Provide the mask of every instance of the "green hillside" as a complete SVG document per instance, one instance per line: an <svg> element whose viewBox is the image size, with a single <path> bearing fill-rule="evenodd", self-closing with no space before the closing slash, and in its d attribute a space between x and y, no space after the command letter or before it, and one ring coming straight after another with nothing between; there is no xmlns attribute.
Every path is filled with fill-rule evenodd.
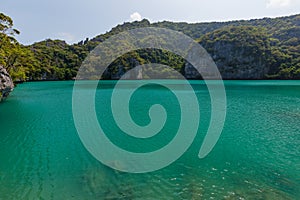
<svg viewBox="0 0 300 200"><path fill-rule="evenodd" d="M111 36L126 30L143 27L162 27L182 32L196 40L205 48L215 61L224 79L300 79L300 15L296 15L285 17L271 19L271 18L225 22L197 23L193 24L183 23L164 22L152 23L145 19L139 22L126 23L117 26L107 33L96 36L95 38L82 40L76 44L70 45L63 41L49 39L26 46L18 43L13 37L20 32L13 29L13 22L10 17L3 14L0 15L0 65L6 67L15 81L52 80L68 80L74 78L79 67L90 51L94 49L97 45ZM132 68L137 64L156 63L165 64L171 66L184 75L186 70L186 64L184 60L170 52L159 50L151 50L147 49L127 54L115 61L110 67L104 78L109 79L119 78L122 74L118 74L121 68L123 73ZM197 76L188 78L202 78Z"/></svg>

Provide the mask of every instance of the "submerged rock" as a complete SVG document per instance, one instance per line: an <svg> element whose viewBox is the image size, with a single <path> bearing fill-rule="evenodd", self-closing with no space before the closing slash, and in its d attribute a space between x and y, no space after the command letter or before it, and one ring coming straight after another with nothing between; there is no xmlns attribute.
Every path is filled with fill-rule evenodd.
<svg viewBox="0 0 300 200"><path fill-rule="evenodd" d="M10 76L6 70L3 66L0 66L0 101L1 101L7 97L8 97L9 93L13 90L14 86L13 82Z"/></svg>

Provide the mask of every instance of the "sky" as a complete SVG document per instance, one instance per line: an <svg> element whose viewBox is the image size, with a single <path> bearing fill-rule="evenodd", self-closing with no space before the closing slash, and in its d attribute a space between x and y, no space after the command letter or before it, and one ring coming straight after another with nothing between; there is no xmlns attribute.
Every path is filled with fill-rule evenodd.
<svg viewBox="0 0 300 200"><path fill-rule="evenodd" d="M108 31L115 26L124 22L139 20L145 18L153 22L162 21L189 22L193 23L198 22L225 21L244 19L253 19L267 17L271 17L286 16L294 14L300 14L300 0L1 0L0 7L0 11L9 16L14 20L14 26L22 32L17 38L22 44L29 44L49 38L66 40L69 43L76 43L87 38L91 38Z"/></svg>

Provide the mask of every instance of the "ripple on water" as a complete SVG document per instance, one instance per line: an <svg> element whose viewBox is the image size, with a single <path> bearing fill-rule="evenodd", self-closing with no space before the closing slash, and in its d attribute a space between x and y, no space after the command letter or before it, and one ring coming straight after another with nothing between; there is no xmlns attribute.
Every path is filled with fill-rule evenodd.
<svg viewBox="0 0 300 200"><path fill-rule="evenodd" d="M300 199L299 164L300 125L299 121L300 95L300 85L289 89L281 84L275 89L268 84L262 84L255 82L241 84L237 82L227 85L228 106L227 119L222 135L217 145L207 158L201 160L197 157L204 133L207 127L200 127L199 136L191 147L178 161L164 169L147 174L134 174L120 173L104 166L93 158L81 144L72 120L72 84L68 82L56 82L46 83L21 84L5 103L0 105L0 121L1 125L0 142L0 199L256 199ZM196 93L201 100L201 104L205 104L207 92L202 92L203 86ZM208 108L204 106L204 112L201 112L201 118L209 121L209 113ZM162 90L154 90L152 95L163 97ZM142 112L144 107L136 107L135 112ZM104 94L104 98L112 91L108 88ZM176 118L175 113L169 116ZM155 148L158 144L152 144ZM122 142L127 143L127 139Z"/></svg>

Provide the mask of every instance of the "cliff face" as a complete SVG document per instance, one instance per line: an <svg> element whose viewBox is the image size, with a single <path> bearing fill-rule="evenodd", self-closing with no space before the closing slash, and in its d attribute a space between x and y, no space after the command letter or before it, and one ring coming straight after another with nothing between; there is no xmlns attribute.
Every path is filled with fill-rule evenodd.
<svg viewBox="0 0 300 200"><path fill-rule="evenodd" d="M220 42L217 42L215 45L214 59L222 75L223 79L263 79L267 73L268 69L265 56L261 53L249 55L247 51L255 51L255 49L250 49L251 47L244 48L240 49L233 44L228 44Z"/></svg>
<svg viewBox="0 0 300 200"><path fill-rule="evenodd" d="M218 67L223 79L264 79L268 73L270 68L268 60L270 56L270 42L267 34L264 29L257 29L259 28L248 26L250 27L233 27L221 29L214 32L208 34L203 37L200 43L208 52ZM186 71L191 69L190 67L186 67ZM187 78L197 78L191 76ZM190 75L194 73L189 72Z"/></svg>
<svg viewBox="0 0 300 200"><path fill-rule="evenodd" d="M264 79L268 71L268 66L266 60L266 56L263 52L259 52L259 50L254 47L246 47L238 48L238 45L233 42L224 42L220 41L213 44L209 52L218 67L223 79ZM191 75L187 78L198 78L191 76L195 73L191 73L192 68L188 67L185 71L189 71L187 74ZM254 52L256 51L257 53L249 55L249 52Z"/></svg>
<svg viewBox="0 0 300 200"><path fill-rule="evenodd" d="M1 101L7 97L12 90L13 90L14 86L13 82L10 76L7 72L5 68L2 66L0 66L0 101Z"/></svg>

